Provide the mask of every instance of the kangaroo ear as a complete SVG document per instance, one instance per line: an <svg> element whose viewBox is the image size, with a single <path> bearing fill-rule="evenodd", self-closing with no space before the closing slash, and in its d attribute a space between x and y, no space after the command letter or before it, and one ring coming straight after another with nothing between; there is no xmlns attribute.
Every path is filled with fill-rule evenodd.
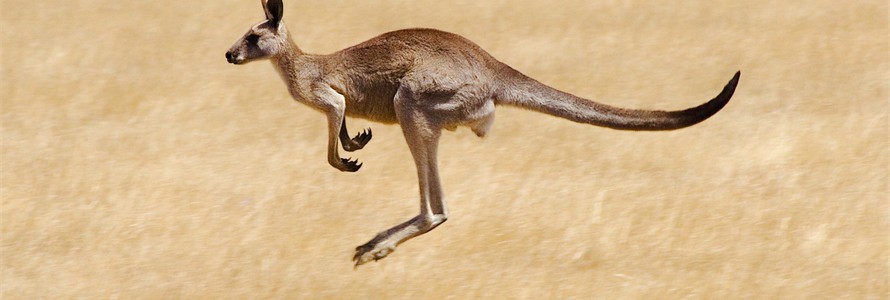
<svg viewBox="0 0 890 300"><path fill-rule="evenodd" d="M280 22L282 18L283 14L283 5L282 0L272 0L264 1L266 0L261 0L264 10L266 16L268 20L276 24Z"/></svg>

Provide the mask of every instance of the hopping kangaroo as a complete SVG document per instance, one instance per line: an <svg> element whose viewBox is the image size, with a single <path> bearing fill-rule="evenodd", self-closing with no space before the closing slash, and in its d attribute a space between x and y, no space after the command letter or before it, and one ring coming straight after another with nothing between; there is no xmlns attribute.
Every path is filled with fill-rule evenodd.
<svg viewBox="0 0 890 300"><path fill-rule="evenodd" d="M339 142L346 152L362 149L372 137L370 129L351 138L347 131L345 116L356 117L387 124L399 124L415 161L420 193L420 214L407 221L381 232L365 244L357 247L353 258L356 266L386 257L402 242L428 232L445 221L448 215L439 176L437 161L437 148L442 129L453 130L460 126L467 126L479 137L484 137L492 125L496 105L509 105L541 112L576 122L623 130L670 130L691 126L708 118L724 107L734 93L741 73L736 73L716 98L698 106L680 111L663 111L624 109L601 104L554 89L526 76L497 60L474 43L458 35L431 29L408 29L386 33L362 43L329 55L316 55L304 53L295 45L282 21L283 5L281 0L261 1L267 19L255 25L226 52L228 63L239 64L268 58L281 76L293 99L326 114L328 131L327 160L335 169L354 173L363 165L354 160L341 158L338 152Z"/></svg>

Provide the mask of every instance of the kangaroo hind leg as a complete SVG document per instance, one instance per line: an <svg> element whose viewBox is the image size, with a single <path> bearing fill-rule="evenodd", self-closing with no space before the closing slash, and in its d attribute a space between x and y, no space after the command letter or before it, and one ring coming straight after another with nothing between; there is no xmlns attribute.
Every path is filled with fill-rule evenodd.
<svg viewBox="0 0 890 300"><path fill-rule="evenodd" d="M419 183L420 199L420 213L416 216L405 222L379 233L367 243L356 248L356 252L353 259L356 266L383 258L394 251L397 245L410 239L428 232L445 221L448 213L445 205L437 167L437 147L442 128L430 120L421 108L413 105L417 103L409 94L401 89L396 95L395 102L400 124L416 165Z"/></svg>

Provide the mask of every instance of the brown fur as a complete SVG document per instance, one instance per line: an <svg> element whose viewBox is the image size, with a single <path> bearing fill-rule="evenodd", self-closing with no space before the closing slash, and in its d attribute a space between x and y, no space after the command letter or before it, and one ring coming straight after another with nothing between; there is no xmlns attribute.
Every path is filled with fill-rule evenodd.
<svg viewBox="0 0 890 300"><path fill-rule="evenodd" d="M338 151L340 142L347 151L359 150L371 139L371 131L366 131L351 139L346 131L345 116L356 117L389 124L400 124L417 166L421 197L421 211L419 215L406 222L378 234L374 239L357 248L354 258L356 265L383 258L394 250L398 244L433 229L447 219L447 210L438 176L436 152L441 130L465 126L481 137L487 133L493 123L495 106L501 104L512 105L542 112L577 122L624 130L670 130L690 126L706 119L724 107L731 97L741 74L736 74L717 97L697 107L673 112L623 109L601 104L554 89L526 76L495 59L474 43L458 35L432 29L406 29L383 34L365 42L329 55L313 55L304 53L294 44L281 20L283 10L281 0L262 2L267 19L251 28L225 55L230 63L240 64L259 59L271 59L294 99L326 114L329 128L328 161L334 167L342 171L356 172L361 166L358 162L340 158Z"/></svg>

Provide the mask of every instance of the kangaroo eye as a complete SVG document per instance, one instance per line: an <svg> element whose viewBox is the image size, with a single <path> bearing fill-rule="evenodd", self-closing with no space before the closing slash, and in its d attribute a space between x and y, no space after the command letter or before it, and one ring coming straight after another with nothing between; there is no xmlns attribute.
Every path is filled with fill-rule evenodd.
<svg viewBox="0 0 890 300"><path fill-rule="evenodd" d="M258 42L259 38L259 36L255 34L251 34L246 38L247 42L251 44L255 44Z"/></svg>

